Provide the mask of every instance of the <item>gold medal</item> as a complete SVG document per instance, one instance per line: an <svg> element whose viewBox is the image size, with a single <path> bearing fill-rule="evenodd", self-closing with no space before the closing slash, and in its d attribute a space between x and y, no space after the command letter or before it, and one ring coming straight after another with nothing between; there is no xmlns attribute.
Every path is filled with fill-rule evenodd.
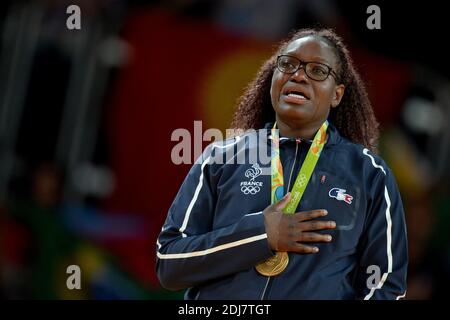
<svg viewBox="0 0 450 320"><path fill-rule="evenodd" d="M279 274L285 270L287 266L289 261L289 257L287 252L276 252L275 256L272 257L260 263L255 266L256 270L261 274L265 276L275 276Z"/></svg>
<svg viewBox="0 0 450 320"><path fill-rule="evenodd" d="M297 208L319 158L326 141L326 133L328 126L328 121L325 121L317 132L311 145L293 186L291 191L292 196L289 202L283 210L283 214L294 214ZM278 195L284 194L283 190L284 186L283 172L280 158L279 141L279 132L276 128L276 121L271 131L272 137L271 160L271 203L273 204L279 201ZM289 257L287 252L277 252L274 256L260 263L255 266L256 270L261 274L265 276L276 276L285 270L289 262Z"/></svg>

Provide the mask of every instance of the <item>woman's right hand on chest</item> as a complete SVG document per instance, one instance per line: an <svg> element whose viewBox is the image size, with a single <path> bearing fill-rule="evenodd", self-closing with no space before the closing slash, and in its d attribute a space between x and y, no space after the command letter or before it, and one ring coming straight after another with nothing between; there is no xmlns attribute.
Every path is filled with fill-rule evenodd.
<svg viewBox="0 0 450 320"><path fill-rule="evenodd" d="M323 209L299 212L292 214L285 214L281 211L289 203L291 193L287 193L280 201L265 208L263 212L268 240L270 248L275 251L288 252L295 252L304 254L317 253L320 249L310 244L321 242L328 242L332 241L331 235L314 232L315 231L330 229L334 229L336 225L335 221L322 221L314 220L327 215L327 211Z"/></svg>

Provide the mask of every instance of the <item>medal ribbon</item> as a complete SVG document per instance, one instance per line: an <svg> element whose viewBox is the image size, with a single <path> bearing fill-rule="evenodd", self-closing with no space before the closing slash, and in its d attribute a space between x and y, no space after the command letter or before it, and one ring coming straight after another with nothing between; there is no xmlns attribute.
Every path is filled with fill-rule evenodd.
<svg viewBox="0 0 450 320"><path fill-rule="evenodd" d="M326 141L326 133L328 126L328 121L325 121L317 132L298 175L297 176L291 192L291 198L289 202L283 210L283 214L293 214L295 211L301 199L322 151ZM279 201L284 195L284 182L282 165L280 160L279 137L279 131L276 127L276 122L274 126L271 130L272 139L271 162L271 203L273 204Z"/></svg>

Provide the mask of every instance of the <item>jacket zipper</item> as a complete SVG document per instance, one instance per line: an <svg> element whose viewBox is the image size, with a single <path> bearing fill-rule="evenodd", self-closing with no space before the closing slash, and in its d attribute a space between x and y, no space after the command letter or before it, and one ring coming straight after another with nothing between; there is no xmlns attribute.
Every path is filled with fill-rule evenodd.
<svg viewBox="0 0 450 320"><path fill-rule="evenodd" d="M291 170L288 182L288 186L286 190L286 195L288 191L289 192L292 176L296 164L297 158L298 148L299 144L301 141L300 139L296 139L296 146L294 160ZM267 299L268 293L267 289L269 288L269 285L271 285L272 279L274 277L267 277L267 281L262 294L261 296L261 300L263 300Z"/></svg>

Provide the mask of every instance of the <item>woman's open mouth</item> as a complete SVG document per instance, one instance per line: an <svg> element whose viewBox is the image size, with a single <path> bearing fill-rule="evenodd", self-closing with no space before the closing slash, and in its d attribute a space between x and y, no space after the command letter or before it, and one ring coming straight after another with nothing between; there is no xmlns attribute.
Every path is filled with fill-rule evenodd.
<svg viewBox="0 0 450 320"><path fill-rule="evenodd" d="M299 92L292 91L287 94L282 95L282 98L284 102L289 103L300 105L306 104L305 103L310 100L306 97L306 96Z"/></svg>

